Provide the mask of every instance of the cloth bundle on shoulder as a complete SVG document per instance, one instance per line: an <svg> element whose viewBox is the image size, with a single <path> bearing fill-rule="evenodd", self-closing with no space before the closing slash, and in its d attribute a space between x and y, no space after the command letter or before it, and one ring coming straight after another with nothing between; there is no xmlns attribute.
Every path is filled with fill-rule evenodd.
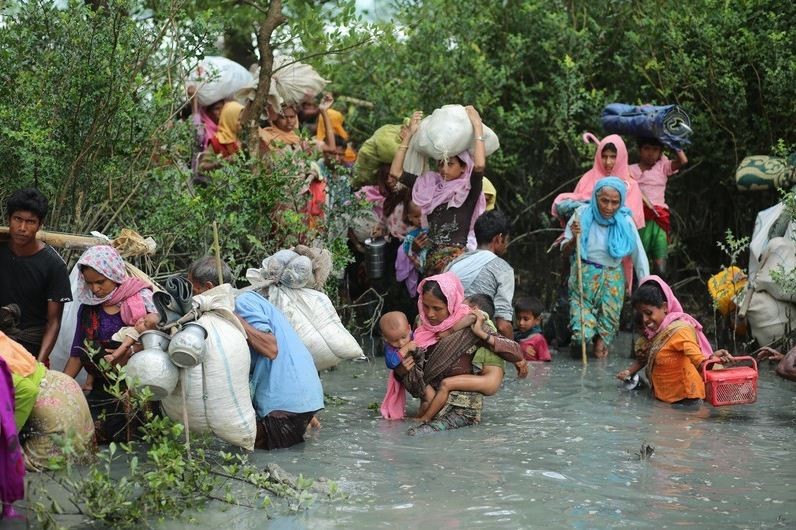
<svg viewBox="0 0 796 530"><path fill-rule="evenodd" d="M791 153L788 158L784 158L762 155L747 156L741 162L736 171L735 177L738 190L743 191L775 190L779 188L787 188L796 184L796 153Z"/></svg>
<svg viewBox="0 0 796 530"><path fill-rule="evenodd" d="M689 116L677 105L654 106L650 105L637 106L620 103L614 103L606 106L602 112L601 121L603 129L608 133L657 138L664 144L675 150L679 150L691 143L689 138L692 133L691 125Z"/></svg>
<svg viewBox="0 0 796 530"><path fill-rule="evenodd" d="M316 261L322 269L313 271L313 260L292 250L281 250L263 261L261 269L248 269L246 276L251 284L284 314L312 355L317 370L324 370L335 366L344 360L357 358L363 355L362 347L343 325L337 312L327 295L320 290L328 274L322 250ZM302 252L311 254L312 250L305 247L296 247ZM332 267L329 260L328 271ZM320 285L316 285L320 280L324 280Z"/></svg>
<svg viewBox="0 0 796 530"><path fill-rule="evenodd" d="M210 432L225 442L253 451L256 434L256 419L249 388L250 352L242 326L234 315L234 294L230 284L223 284L193 298L194 306L202 313L198 321L207 331L207 354L203 363L188 369L181 369L180 380L174 392L161 401L164 412L175 421L183 421L183 403L181 393L181 385L186 389L185 407L188 417L188 428L193 432Z"/></svg>
<svg viewBox="0 0 796 530"><path fill-rule="evenodd" d="M379 166L385 164L390 165L401 143L400 133L401 125L387 124L377 129L361 146L357 156L352 183L352 188L359 188L365 185L376 183Z"/></svg>
<svg viewBox="0 0 796 530"><path fill-rule="evenodd" d="M444 105L422 120L415 135L411 139L404 164L404 170L415 175L421 175L426 169L427 159L442 160L455 156L466 150L472 151L475 140L472 127L465 108L460 105ZM492 155L500 146L497 135L488 127L484 124L483 128L486 156Z"/></svg>
<svg viewBox="0 0 796 530"><path fill-rule="evenodd" d="M250 86L253 82L252 76L247 69L239 64L224 57L212 56L206 56L190 74L186 84L186 88L196 88L196 97L201 106L208 106L218 101L233 98L237 92L245 87Z"/></svg>

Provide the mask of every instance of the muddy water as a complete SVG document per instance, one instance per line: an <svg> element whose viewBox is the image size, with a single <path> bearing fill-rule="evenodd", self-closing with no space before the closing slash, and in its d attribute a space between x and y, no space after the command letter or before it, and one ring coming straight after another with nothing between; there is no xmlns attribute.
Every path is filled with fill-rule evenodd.
<svg viewBox="0 0 796 530"><path fill-rule="evenodd" d="M300 448L256 454L255 461L275 462L291 472L334 478L351 497L347 502L318 503L296 516L278 515L268 523L268 528L595 528L796 528L796 465L792 456L796 432L796 384L777 378L767 365L762 371L757 404L716 409L707 404L692 410L676 409L651 399L644 393L619 391L613 375L627 363L616 356L604 362L592 361L584 371L579 363L559 357L547 365L533 365L528 380L520 381L508 373L503 390L486 400L482 423L478 426L414 438L405 435L409 423L380 420L367 406L382 399L386 374L381 358L374 363L350 363L323 375L324 391L346 402L328 405L322 416L323 429ZM244 513L211 513L201 516L203 528L262 528L263 519ZM641 462L635 454L644 442L655 447L651 460Z"/></svg>

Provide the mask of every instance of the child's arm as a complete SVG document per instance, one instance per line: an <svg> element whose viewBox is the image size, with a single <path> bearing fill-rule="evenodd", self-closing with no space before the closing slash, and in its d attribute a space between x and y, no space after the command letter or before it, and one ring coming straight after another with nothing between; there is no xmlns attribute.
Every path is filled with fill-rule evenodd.
<svg viewBox="0 0 796 530"><path fill-rule="evenodd" d="M537 354L535 348L531 345L527 345L529 346L526 346L523 352L526 360L536 360L537 356Z"/></svg>
<svg viewBox="0 0 796 530"><path fill-rule="evenodd" d="M443 338L468 327L472 327L476 322L476 317L474 313L470 313L462 318L454 324L454 326L448 330L436 334L438 338Z"/></svg>
<svg viewBox="0 0 796 530"><path fill-rule="evenodd" d="M677 158L672 161L671 165L672 171L677 171L684 166L688 164L688 158L683 150L676 151Z"/></svg>
<svg viewBox="0 0 796 530"><path fill-rule="evenodd" d="M528 368L520 347L517 342L497 333L491 333L486 330L483 325L483 314L479 312L476 322L472 325L472 329L475 334L485 342L488 348L505 361L513 363L517 369L518 377L523 378L528 375Z"/></svg>
<svg viewBox="0 0 796 530"><path fill-rule="evenodd" d="M468 374L450 377L442 380L439 387L425 411L419 419L423 422L429 422L443 408L448 399L450 392L454 391L477 392L486 395L492 395L499 389L503 376L503 372L502 368L487 365L481 375L474 375Z"/></svg>
<svg viewBox="0 0 796 530"><path fill-rule="evenodd" d="M132 353L131 349L133 345L136 341L136 339L129 335L125 335L124 339L119 347L107 353L103 358L109 363L115 363L121 359L128 353Z"/></svg>

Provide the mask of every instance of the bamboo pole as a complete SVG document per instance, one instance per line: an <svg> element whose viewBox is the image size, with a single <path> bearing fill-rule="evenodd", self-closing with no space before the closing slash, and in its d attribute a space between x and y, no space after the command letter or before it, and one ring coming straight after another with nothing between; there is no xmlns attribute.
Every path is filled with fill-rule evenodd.
<svg viewBox="0 0 796 530"><path fill-rule="evenodd" d="M222 285L224 283L223 276L223 269L221 259L220 247L218 229L217 222L213 220L213 226L214 248L215 252L216 264L218 276L218 285Z"/></svg>
<svg viewBox="0 0 796 530"><path fill-rule="evenodd" d="M577 270L579 298L579 309L580 327L582 362L584 366L588 364L586 349L583 310L583 301L584 295L583 291L582 276L581 251L580 234L574 235L576 244L576 253L575 258ZM579 225L579 218L576 213L576 221Z"/></svg>
<svg viewBox="0 0 796 530"><path fill-rule="evenodd" d="M36 238L56 248L71 249L84 249L101 244L110 244L109 241L101 238L67 233L44 231L43 230L36 233ZM9 228L5 226L0 226L0 240L5 240L9 239Z"/></svg>

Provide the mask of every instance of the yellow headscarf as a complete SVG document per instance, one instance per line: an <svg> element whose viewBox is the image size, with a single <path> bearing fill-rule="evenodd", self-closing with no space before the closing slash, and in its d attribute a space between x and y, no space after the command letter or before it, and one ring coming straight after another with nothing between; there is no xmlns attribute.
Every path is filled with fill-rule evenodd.
<svg viewBox="0 0 796 530"><path fill-rule="evenodd" d="M239 125L239 117L244 107L239 103L235 101L231 101L224 104L220 115L216 137L219 142L223 144L227 144L234 143L238 141L237 133Z"/></svg>
<svg viewBox="0 0 796 530"><path fill-rule="evenodd" d="M345 118L341 112L333 109L328 109L327 112L334 134L346 141L348 140L349 135L343 126ZM316 138L321 141L325 141L326 137L325 124L323 119L319 113L317 123Z"/></svg>
<svg viewBox="0 0 796 530"><path fill-rule="evenodd" d="M493 184L485 177L483 177L483 193L485 197L486 203L486 211L494 210L496 203L496 197L497 191Z"/></svg>

